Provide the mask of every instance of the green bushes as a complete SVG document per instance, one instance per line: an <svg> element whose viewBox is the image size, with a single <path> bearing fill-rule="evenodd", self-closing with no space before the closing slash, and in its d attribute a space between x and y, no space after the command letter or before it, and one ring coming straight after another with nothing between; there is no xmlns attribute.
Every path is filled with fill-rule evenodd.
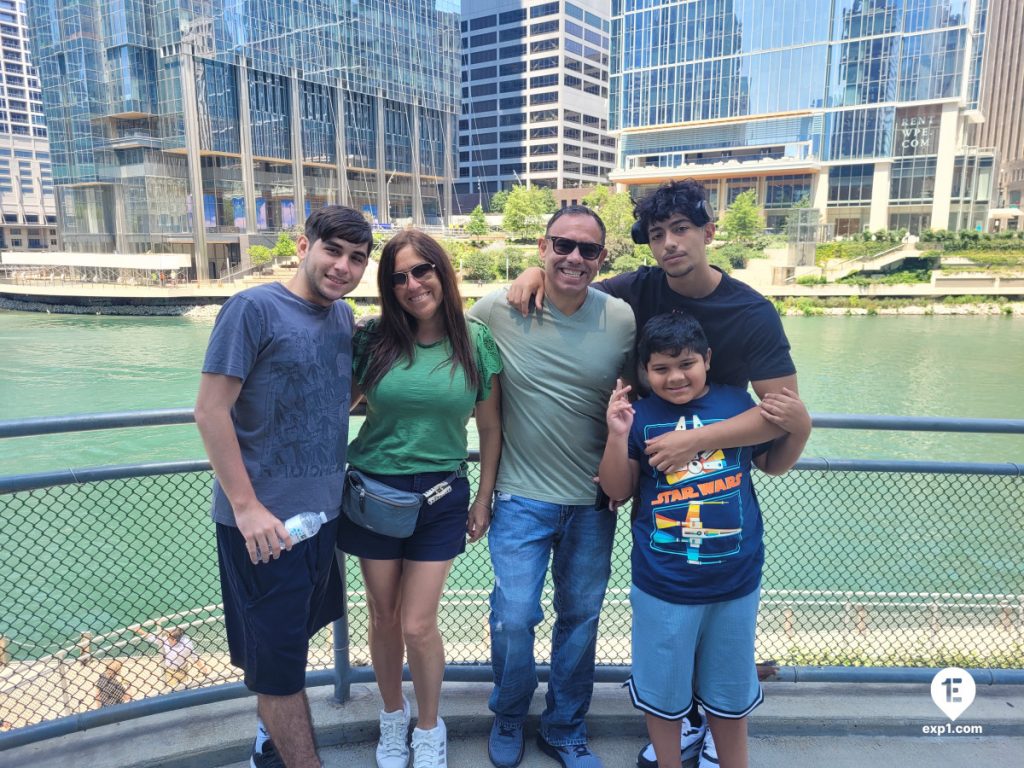
<svg viewBox="0 0 1024 768"><path fill-rule="evenodd" d="M1010 231L998 233L981 233L970 230L962 230L955 232L944 230L928 230L921 231L920 238L921 242L941 244L946 252L970 251L974 250L985 251L1024 251L1024 231Z"/></svg>

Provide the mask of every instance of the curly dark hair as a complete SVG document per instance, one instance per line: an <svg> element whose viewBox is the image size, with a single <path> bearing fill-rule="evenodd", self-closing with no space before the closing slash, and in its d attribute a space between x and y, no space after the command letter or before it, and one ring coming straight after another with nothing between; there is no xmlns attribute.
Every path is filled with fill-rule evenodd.
<svg viewBox="0 0 1024 768"><path fill-rule="evenodd" d="M699 227L713 220L713 214L709 217L710 207L705 211L704 203L708 200L706 190L700 182L692 179L671 182L660 187L637 202L634 206L634 216L637 221L635 226L645 235L650 226L657 222L665 221L675 214L684 214Z"/></svg>

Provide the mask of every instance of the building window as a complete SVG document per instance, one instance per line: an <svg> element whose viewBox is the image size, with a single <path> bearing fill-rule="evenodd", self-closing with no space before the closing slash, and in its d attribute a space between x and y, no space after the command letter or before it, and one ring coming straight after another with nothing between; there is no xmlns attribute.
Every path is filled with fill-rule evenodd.
<svg viewBox="0 0 1024 768"><path fill-rule="evenodd" d="M549 2L535 6L530 9L530 18L537 18L555 14L558 13L559 7L559 2Z"/></svg>
<svg viewBox="0 0 1024 768"><path fill-rule="evenodd" d="M497 42L497 37L495 32L489 32L472 36L470 39L470 46L474 48L486 45L492 45Z"/></svg>
<svg viewBox="0 0 1024 768"><path fill-rule="evenodd" d="M501 24L515 23L526 19L527 13L526 9L517 9L505 12L504 12L499 15L499 20Z"/></svg>
<svg viewBox="0 0 1024 768"><path fill-rule="evenodd" d="M873 164L833 166L829 170L829 203L835 203L841 205L859 205L870 204L872 193L874 168Z"/></svg>
<svg viewBox="0 0 1024 768"><path fill-rule="evenodd" d="M514 27L512 28L502 29L499 34L500 40L503 42L520 39L526 36L527 32L526 27Z"/></svg>
<svg viewBox="0 0 1024 768"><path fill-rule="evenodd" d="M473 31L484 29L496 26L497 22L497 17L494 15L485 15L470 20L470 30Z"/></svg>
<svg viewBox="0 0 1024 768"><path fill-rule="evenodd" d="M558 102L558 92L555 91L533 94L530 97L530 104L533 105L549 104Z"/></svg>
<svg viewBox="0 0 1024 768"><path fill-rule="evenodd" d="M558 20L551 20L549 21L543 22L531 25L530 30L530 34L535 36L552 33L557 33L559 30L559 24Z"/></svg>

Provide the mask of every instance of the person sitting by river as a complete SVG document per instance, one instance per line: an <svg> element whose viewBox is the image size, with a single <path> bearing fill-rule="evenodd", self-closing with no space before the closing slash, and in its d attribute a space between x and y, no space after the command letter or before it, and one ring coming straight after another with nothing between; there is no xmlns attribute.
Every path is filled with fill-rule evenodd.
<svg viewBox="0 0 1024 768"><path fill-rule="evenodd" d="M418 724L412 735L415 768L445 768L446 728L438 712L445 653L437 621L441 593L454 558L487 531L501 445L498 377L503 365L496 345L486 325L465 318L453 268L442 246L427 234L411 229L399 232L383 247L377 278L383 313L356 332L353 343L353 404L366 397L366 420L349 448L349 465L370 478L400 490L423 492L447 481L451 490L434 503L422 502L414 531L404 539L364 529L343 515L338 530L338 548L359 558L367 594L371 659L383 704L376 758L379 768L404 768L408 762L409 705L402 692L403 655L406 649L417 702ZM480 479L473 503L466 474L467 422L475 411L480 450Z"/></svg>
<svg viewBox="0 0 1024 768"><path fill-rule="evenodd" d="M120 675L122 668L122 661L114 659L107 663L104 670L97 678L95 688L95 699L98 708L109 706L130 701L132 697L128 694L126 685Z"/></svg>
<svg viewBox="0 0 1024 768"><path fill-rule="evenodd" d="M180 628L176 627L163 631L159 634L150 633L135 625L132 631L157 647L162 655L165 672L165 681L172 691L187 684L193 667L204 676L211 674L209 668L196 651L193 640Z"/></svg>

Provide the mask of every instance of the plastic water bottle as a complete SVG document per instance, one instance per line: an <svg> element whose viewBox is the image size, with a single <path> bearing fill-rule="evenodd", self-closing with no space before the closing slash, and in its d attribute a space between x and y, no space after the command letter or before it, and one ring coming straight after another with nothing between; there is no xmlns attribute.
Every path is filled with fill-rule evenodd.
<svg viewBox="0 0 1024 768"><path fill-rule="evenodd" d="M310 511L295 515L285 520L283 524L289 535L293 544L309 539L316 535L323 524L327 522L327 518L325 512L314 512Z"/></svg>

